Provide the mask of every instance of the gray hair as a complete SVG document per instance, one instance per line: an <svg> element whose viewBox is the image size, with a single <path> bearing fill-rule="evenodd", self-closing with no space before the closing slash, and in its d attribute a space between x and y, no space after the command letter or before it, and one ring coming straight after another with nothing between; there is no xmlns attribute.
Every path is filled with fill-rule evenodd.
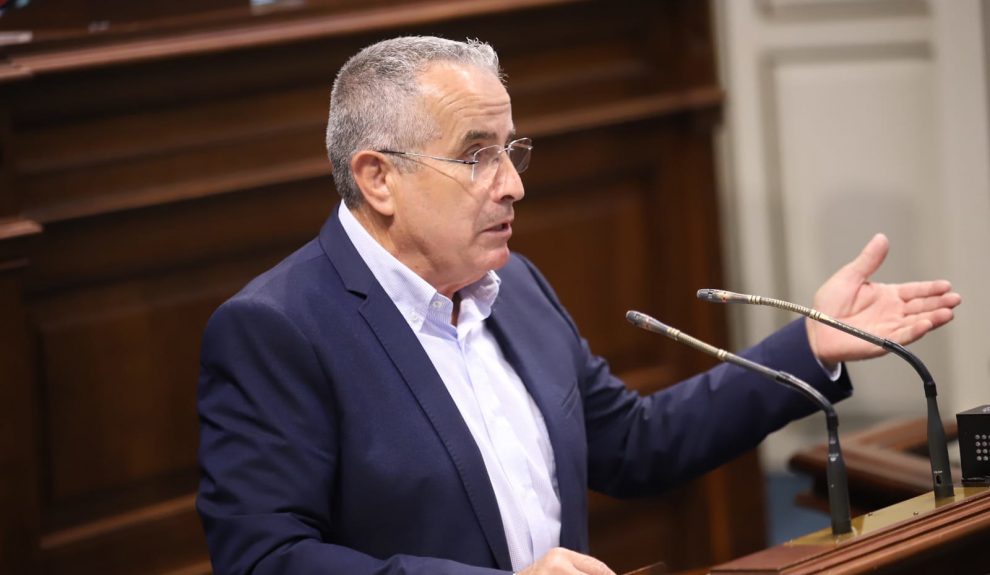
<svg viewBox="0 0 990 575"><path fill-rule="evenodd" d="M445 62L474 66L492 73L502 80L498 57L491 45L474 39L462 42L433 37L410 36L385 40L367 47L348 60L340 70L333 84L326 138L326 145L338 193L350 209L362 204L363 197L353 177L350 166L353 155L362 150L409 150L439 135L434 119L423 108L418 78L432 63ZM395 157L398 169L414 169L414 165Z"/></svg>

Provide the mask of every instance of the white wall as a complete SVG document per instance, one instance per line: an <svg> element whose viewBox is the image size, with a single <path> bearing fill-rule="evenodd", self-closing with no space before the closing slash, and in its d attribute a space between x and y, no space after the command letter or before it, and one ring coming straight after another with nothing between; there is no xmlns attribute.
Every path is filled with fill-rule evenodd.
<svg viewBox="0 0 990 575"><path fill-rule="evenodd" d="M727 92L726 120L722 142L723 234L727 264L728 289L771 296L809 304L817 287L838 267L853 257L875 232L884 231L891 239L892 251L877 281L949 278L965 298L954 322L911 347L929 366L938 382L942 415L950 418L959 410L990 402L990 310L979 300L990 279L990 150L988 143L986 52L984 38L985 8L979 0L716 0L723 84ZM887 357L850 366L857 393L839 407L843 432L891 419L925 416L922 383L900 359ZM816 415L773 435L763 446L764 463L778 469L797 448L824 440L824 419ZM791 318L768 308L733 308L732 317L733 342L738 349L751 344Z"/></svg>

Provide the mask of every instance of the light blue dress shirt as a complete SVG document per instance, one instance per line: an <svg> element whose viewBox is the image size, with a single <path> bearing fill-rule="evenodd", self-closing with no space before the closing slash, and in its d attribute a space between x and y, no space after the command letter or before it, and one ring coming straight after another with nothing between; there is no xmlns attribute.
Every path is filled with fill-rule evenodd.
<svg viewBox="0 0 990 575"><path fill-rule="evenodd" d="M377 243L342 202L339 209L340 223L359 254L412 329L435 367L479 448L498 503L513 568L517 573L560 544L560 500L557 492L554 456L542 414L512 366L507 361L484 321L490 314L499 290L500 280L493 270L480 280L460 290L460 306L457 326L451 325L453 303Z"/></svg>

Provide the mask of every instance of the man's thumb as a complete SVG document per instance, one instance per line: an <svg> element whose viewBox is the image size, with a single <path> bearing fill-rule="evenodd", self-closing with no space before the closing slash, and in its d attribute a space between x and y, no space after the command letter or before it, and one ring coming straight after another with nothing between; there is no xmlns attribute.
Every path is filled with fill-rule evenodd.
<svg viewBox="0 0 990 575"><path fill-rule="evenodd" d="M879 268L888 254L889 248L889 240L883 233L877 233L866 245L857 257L848 264L847 268L865 280L874 274Z"/></svg>

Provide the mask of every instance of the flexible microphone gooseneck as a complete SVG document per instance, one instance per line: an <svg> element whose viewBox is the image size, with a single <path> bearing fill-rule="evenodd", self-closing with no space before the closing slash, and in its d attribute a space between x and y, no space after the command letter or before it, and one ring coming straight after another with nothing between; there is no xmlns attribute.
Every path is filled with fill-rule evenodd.
<svg viewBox="0 0 990 575"><path fill-rule="evenodd" d="M755 372L797 391L816 404L825 412L828 437L827 477L832 534L838 536L852 531L847 476L838 436L838 418L830 401L809 384L786 372L775 370L706 343L664 324L652 317L637 311L627 311L626 318L629 322L642 329L661 334L720 360Z"/></svg>
<svg viewBox="0 0 990 575"><path fill-rule="evenodd" d="M949 462L947 442L938 409L936 385L930 372L920 359L901 345L884 338L869 333L837 320L819 311L783 300L714 289L702 289L697 291L697 297L705 301L719 303L738 303L768 306L797 313L878 346L906 360L922 379L927 403L927 433L933 488L936 499L954 496L953 481Z"/></svg>

